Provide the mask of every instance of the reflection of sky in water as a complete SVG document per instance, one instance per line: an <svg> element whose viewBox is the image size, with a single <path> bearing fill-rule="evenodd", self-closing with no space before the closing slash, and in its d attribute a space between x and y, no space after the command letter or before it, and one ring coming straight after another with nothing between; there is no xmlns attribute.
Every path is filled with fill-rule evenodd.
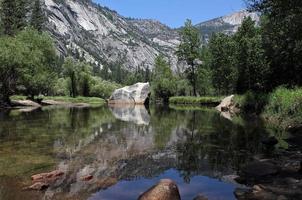
<svg viewBox="0 0 302 200"><path fill-rule="evenodd" d="M119 183L104 191L100 191L91 196L88 200L133 200L137 199L139 195L157 183L160 179L169 178L174 180L177 184L179 188L182 200L193 200L198 194L202 194L206 197L212 200L230 200L235 199L233 192L235 190L236 186L232 184L222 182L218 180L202 176L198 176L191 178L190 184L185 183L182 178L176 170L171 170L166 171L158 177L153 179L141 179L134 181L120 181Z"/></svg>

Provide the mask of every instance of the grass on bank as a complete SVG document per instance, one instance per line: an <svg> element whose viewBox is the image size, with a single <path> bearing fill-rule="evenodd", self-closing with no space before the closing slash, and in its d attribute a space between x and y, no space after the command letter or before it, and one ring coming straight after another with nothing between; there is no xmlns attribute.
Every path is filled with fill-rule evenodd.
<svg viewBox="0 0 302 200"><path fill-rule="evenodd" d="M236 95L234 100L237 105L243 112L250 113L255 113L262 116L271 126L280 129L284 130L291 126L298 126L302 124L302 88L288 89L284 87L279 87L272 92L268 94L264 93L258 93L248 92L243 95Z"/></svg>
<svg viewBox="0 0 302 200"><path fill-rule="evenodd" d="M222 97L201 97L183 96L176 96L178 97L173 97L169 98L169 103L171 104L178 105L176 104L183 105L215 105L220 103L222 99Z"/></svg>
<svg viewBox="0 0 302 200"><path fill-rule="evenodd" d="M75 98L70 97L66 96L45 96L44 95L43 100L50 100L63 102L70 103L75 103L73 104L81 103L85 103L94 106L98 106L103 105L105 104L105 100L101 98L95 97L85 97L79 96ZM12 100L26 100L27 97L25 96L20 96L16 95L9 98Z"/></svg>
<svg viewBox="0 0 302 200"><path fill-rule="evenodd" d="M288 128L290 126L297 126L302 124L302 88L288 89L287 89L283 87L279 87L281 88L277 88L274 92L269 95L268 99L268 103L265 107L264 109L263 116L264 117L272 123L281 128L284 129Z"/></svg>

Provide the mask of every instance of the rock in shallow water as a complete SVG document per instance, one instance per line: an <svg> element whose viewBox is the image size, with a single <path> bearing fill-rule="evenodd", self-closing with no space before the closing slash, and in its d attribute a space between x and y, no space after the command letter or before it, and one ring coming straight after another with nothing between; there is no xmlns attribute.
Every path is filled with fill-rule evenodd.
<svg viewBox="0 0 302 200"><path fill-rule="evenodd" d="M144 104L148 101L150 93L150 87L149 83L138 83L131 86L127 86L116 90L114 91L109 100L109 104Z"/></svg>
<svg viewBox="0 0 302 200"><path fill-rule="evenodd" d="M272 175L278 173L278 166L274 165L273 163L264 161L264 162L259 161L255 161L247 165L243 170L244 174L249 177L258 178L265 176Z"/></svg>
<svg viewBox="0 0 302 200"><path fill-rule="evenodd" d="M139 200L180 200L180 196L178 188L175 182L169 179L162 179L158 184L154 186L144 193L137 199Z"/></svg>

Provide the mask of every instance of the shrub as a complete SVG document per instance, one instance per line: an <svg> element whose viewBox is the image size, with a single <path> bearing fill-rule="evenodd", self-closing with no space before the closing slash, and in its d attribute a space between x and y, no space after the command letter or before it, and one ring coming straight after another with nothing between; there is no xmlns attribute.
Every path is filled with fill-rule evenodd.
<svg viewBox="0 0 302 200"><path fill-rule="evenodd" d="M285 129L290 126L294 126L302 123L302 88L288 89L284 87L279 87L273 92L269 95L269 99L268 103L265 107L263 114L264 117L277 126L283 129Z"/></svg>
<svg viewBox="0 0 302 200"><path fill-rule="evenodd" d="M244 95L235 95L235 99L234 99L236 106L240 108L243 112L253 112L259 114L263 111L268 101L268 95L265 93L256 93L251 91L247 91Z"/></svg>
<svg viewBox="0 0 302 200"><path fill-rule="evenodd" d="M56 83L53 89L53 95L58 96L69 96L69 90L68 86L69 86L68 80L63 78L59 78Z"/></svg>
<svg viewBox="0 0 302 200"><path fill-rule="evenodd" d="M114 90L119 88L122 86L118 84L113 82L106 81L98 77L93 77L91 81L91 83L90 96L99 97L104 99L108 99L114 91Z"/></svg>

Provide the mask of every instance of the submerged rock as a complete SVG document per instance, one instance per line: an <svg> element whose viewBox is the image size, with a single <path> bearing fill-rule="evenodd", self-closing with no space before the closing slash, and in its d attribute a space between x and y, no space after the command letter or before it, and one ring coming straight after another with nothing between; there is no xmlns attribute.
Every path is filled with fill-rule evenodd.
<svg viewBox="0 0 302 200"><path fill-rule="evenodd" d="M115 90L111 96L109 100L109 104L139 104L144 105L142 104L148 103L150 92L150 87L149 83L138 83L131 86L128 86Z"/></svg>
<svg viewBox="0 0 302 200"><path fill-rule="evenodd" d="M49 184L47 183L42 182L39 182L35 183L27 188L24 189L35 190L43 190L49 187Z"/></svg>
<svg viewBox="0 0 302 200"><path fill-rule="evenodd" d="M31 177L33 182L39 182L41 181L46 182L50 181L54 179L56 179L64 175L64 172L57 170L47 173L43 173L34 175Z"/></svg>
<svg viewBox="0 0 302 200"><path fill-rule="evenodd" d="M81 176L81 181L89 181L93 179L93 176L91 175L87 175L82 177Z"/></svg>
<svg viewBox="0 0 302 200"><path fill-rule="evenodd" d="M194 200L207 200L209 199L201 194L198 195L198 196L193 199Z"/></svg>
<svg viewBox="0 0 302 200"><path fill-rule="evenodd" d="M162 179L158 184L154 186L144 193L137 199L140 200L181 200L178 188L175 182L169 179Z"/></svg>
<svg viewBox="0 0 302 200"><path fill-rule="evenodd" d="M32 181L33 184L25 189L38 190L43 190L47 188L52 184L54 183L64 175L64 172L57 170L47 173L43 173L34 175L31 177Z"/></svg>

